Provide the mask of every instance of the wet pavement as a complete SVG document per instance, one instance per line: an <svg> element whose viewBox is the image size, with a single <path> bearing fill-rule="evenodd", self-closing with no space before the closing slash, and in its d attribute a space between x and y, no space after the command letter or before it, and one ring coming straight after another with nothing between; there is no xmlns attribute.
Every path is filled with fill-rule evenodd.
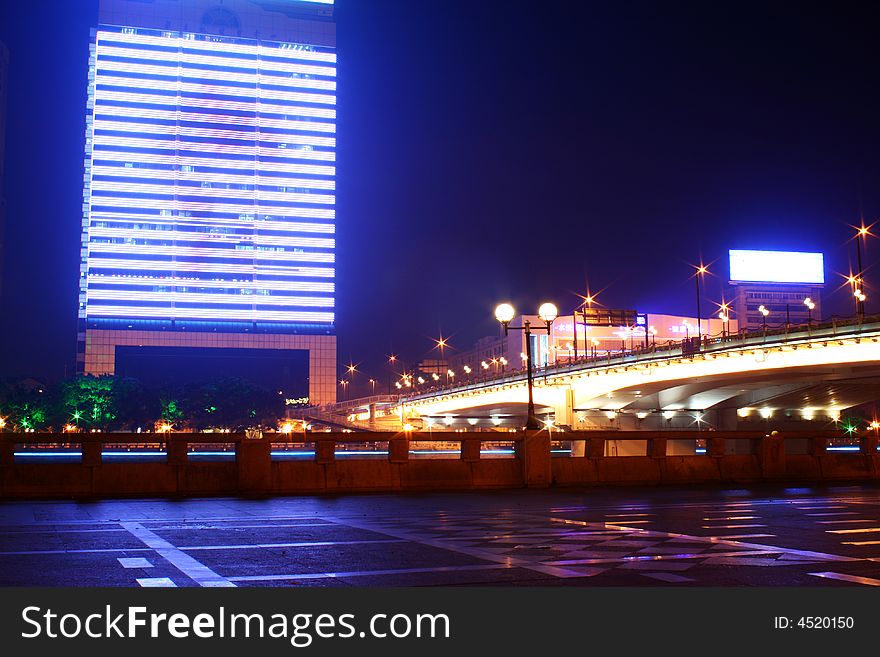
<svg viewBox="0 0 880 657"><path fill-rule="evenodd" d="M814 487L718 487L557 490L255 499L117 500L90 502L0 502L0 586L422 586L445 585L641 586L880 586L880 485Z"/></svg>

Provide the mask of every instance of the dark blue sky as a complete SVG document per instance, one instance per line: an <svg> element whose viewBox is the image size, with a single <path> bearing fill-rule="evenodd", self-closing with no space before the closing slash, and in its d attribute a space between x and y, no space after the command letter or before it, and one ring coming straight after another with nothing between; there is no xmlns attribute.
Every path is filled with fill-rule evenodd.
<svg viewBox="0 0 880 657"><path fill-rule="evenodd" d="M847 224L880 216L880 142L877 16L866 3L619 3L445 0L337 0L339 59L338 327L341 363L350 357L374 374L390 350L421 359L441 330L460 348L497 329L491 315L498 300L509 300L525 311L548 299L568 311L587 277L605 304L655 312L694 312L689 261L718 259L706 299L720 299L728 247L825 251L830 293L853 251ZM0 374L59 377L73 366L89 27L96 23L96 0L1 3L0 37L12 51L5 185L8 205ZM827 312L850 312L851 302L845 292L830 295ZM868 312L880 307L880 291L868 298ZM880 252L880 243L865 258L870 266Z"/></svg>

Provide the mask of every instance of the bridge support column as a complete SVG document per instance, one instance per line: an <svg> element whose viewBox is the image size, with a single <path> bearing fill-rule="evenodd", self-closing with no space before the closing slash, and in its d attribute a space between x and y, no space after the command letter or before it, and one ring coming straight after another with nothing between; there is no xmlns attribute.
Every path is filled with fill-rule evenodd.
<svg viewBox="0 0 880 657"><path fill-rule="evenodd" d="M760 439L759 452L762 474L764 478L776 478L785 476L785 441L782 433L773 432L770 434Z"/></svg>
<svg viewBox="0 0 880 657"><path fill-rule="evenodd" d="M605 438L588 438L586 442L588 449L587 456L590 458L603 458L605 455Z"/></svg>
<svg viewBox="0 0 880 657"><path fill-rule="evenodd" d="M173 434L169 434L166 443L166 460L169 465L178 466L185 466L188 462L188 443L186 439L180 440L174 437Z"/></svg>
<svg viewBox="0 0 880 657"><path fill-rule="evenodd" d="M331 464L335 462L335 454L336 440L317 439L315 443L315 461L319 464Z"/></svg>
<svg viewBox="0 0 880 657"><path fill-rule="evenodd" d="M551 457L550 446L551 441L549 431L525 431L523 436L521 453L523 462L523 477L526 487L533 488L540 488L549 487L552 482Z"/></svg>
<svg viewBox="0 0 880 657"><path fill-rule="evenodd" d="M250 439L244 438L236 443L236 462L238 473L238 488L240 492L255 493L269 493L272 487L271 464L271 443L268 438Z"/></svg>
<svg viewBox="0 0 880 657"><path fill-rule="evenodd" d="M667 441L665 437L659 437L655 436L647 439L647 449L646 451L647 455L653 458L665 458L667 450Z"/></svg>
<svg viewBox="0 0 880 657"><path fill-rule="evenodd" d="M7 466L12 466L14 463L14 453L15 443L10 440L2 440L0 443L0 467Z"/></svg>
<svg viewBox="0 0 880 657"><path fill-rule="evenodd" d="M82 460L81 462L83 466L97 467L102 465L102 449L103 445L100 440L94 440L92 441L83 441L81 444Z"/></svg>
<svg viewBox="0 0 880 657"><path fill-rule="evenodd" d="M810 455L814 457L820 457L825 455L827 446L827 439L824 435L820 437L813 437L810 441Z"/></svg>
<svg viewBox="0 0 880 657"><path fill-rule="evenodd" d="M713 437L707 439L707 452L710 457L721 458L725 456L725 440L722 438L717 438Z"/></svg>
<svg viewBox="0 0 880 657"><path fill-rule="evenodd" d="M878 438L877 434L868 434L870 435L865 435L860 438L860 452L870 456L874 456L877 454L878 442Z"/></svg>
<svg viewBox="0 0 880 657"><path fill-rule="evenodd" d="M481 439L463 438L461 442L461 460L467 462L475 462L480 460Z"/></svg>
<svg viewBox="0 0 880 657"><path fill-rule="evenodd" d="M394 438L389 441L389 462L394 463L406 463L409 459L409 444L410 442L408 438Z"/></svg>

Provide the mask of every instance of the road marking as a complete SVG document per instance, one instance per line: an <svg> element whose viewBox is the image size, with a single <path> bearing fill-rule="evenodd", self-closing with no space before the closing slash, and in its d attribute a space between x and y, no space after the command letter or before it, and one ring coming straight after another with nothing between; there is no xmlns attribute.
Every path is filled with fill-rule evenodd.
<svg viewBox="0 0 880 657"><path fill-rule="evenodd" d="M391 575L417 573L450 572L508 569L517 567L511 564L493 563L487 564L456 566L434 567L364 571L309 573L261 575L247 576L235 576L228 578L232 582L277 581L290 580L336 578Z"/></svg>
<svg viewBox="0 0 880 657"><path fill-rule="evenodd" d="M0 557L5 556L45 555L62 554L82 554L105 553L111 553L141 551L150 551L150 548L95 548L93 549L57 550L43 550L21 551L0 552Z"/></svg>
<svg viewBox="0 0 880 657"><path fill-rule="evenodd" d="M851 575L832 572L819 572L817 573L809 573L809 575L813 576L850 582L872 586L880 586L880 579L876 579Z"/></svg>
<svg viewBox="0 0 880 657"><path fill-rule="evenodd" d="M747 534L731 535L715 536L712 538L723 539L737 539L754 538L773 537L777 536L773 534L759 533L754 534Z"/></svg>
<svg viewBox="0 0 880 657"><path fill-rule="evenodd" d="M741 524L739 525L705 525L701 527L704 529L731 529L750 528L754 528L767 527L767 524Z"/></svg>
<svg viewBox="0 0 880 657"><path fill-rule="evenodd" d="M154 567L152 563L145 558L118 558L117 560L123 568L129 569L138 568L150 568Z"/></svg>
<svg viewBox="0 0 880 657"><path fill-rule="evenodd" d="M285 548L314 547L384 543L400 543L408 541L400 539L383 539L377 540L337 541L326 541L279 543L253 544L217 545L189 546L181 546L176 549L187 551L204 550L231 550Z"/></svg>
<svg viewBox="0 0 880 657"><path fill-rule="evenodd" d="M666 573L658 572L656 573L640 573L643 575L654 579L671 583L677 583L692 582L696 580L672 573Z"/></svg>
<svg viewBox="0 0 880 657"><path fill-rule="evenodd" d="M858 515L858 512L827 512L825 513L808 513L804 515L812 517L823 517L853 515Z"/></svg>
<svg viewBox="0 0 880 657"><path fill-rule="evenodd" d="M222 577L195 559L156 534L136 522L123 522L119 524L150 548L154 550L181 572L201 586L235 586L232 582Z"/></svg>
<svg viewBox="0 0 880 657"><path fill-rule="evenodd" d="M159 578L138 578L136 581L141 587L150 588L178 587L169 577L161 577Z"/></svg>

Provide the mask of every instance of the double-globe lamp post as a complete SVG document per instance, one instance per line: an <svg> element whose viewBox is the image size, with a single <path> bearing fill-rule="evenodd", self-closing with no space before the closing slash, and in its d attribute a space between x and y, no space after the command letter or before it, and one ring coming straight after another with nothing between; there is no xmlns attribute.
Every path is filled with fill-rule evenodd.
<svg viewBox="0 0 880 657"><path fill-rule="evenodd" d="M510 327L509 325L515 316L515 309L510 303L502 303L495 308L495 317L502 325L506 336L509 330L523 330L525 334L528 399L526 430L536 430L540 429L539 421L535 413L533 394L533 363L531 341L530 337L532 330L530 320L524 318L522 327ZM558 308L553 303L543 303L538 310L538 316L546 325L536 330L546 331L549 336L551 332L551 325L558 315Z"/></svg>

